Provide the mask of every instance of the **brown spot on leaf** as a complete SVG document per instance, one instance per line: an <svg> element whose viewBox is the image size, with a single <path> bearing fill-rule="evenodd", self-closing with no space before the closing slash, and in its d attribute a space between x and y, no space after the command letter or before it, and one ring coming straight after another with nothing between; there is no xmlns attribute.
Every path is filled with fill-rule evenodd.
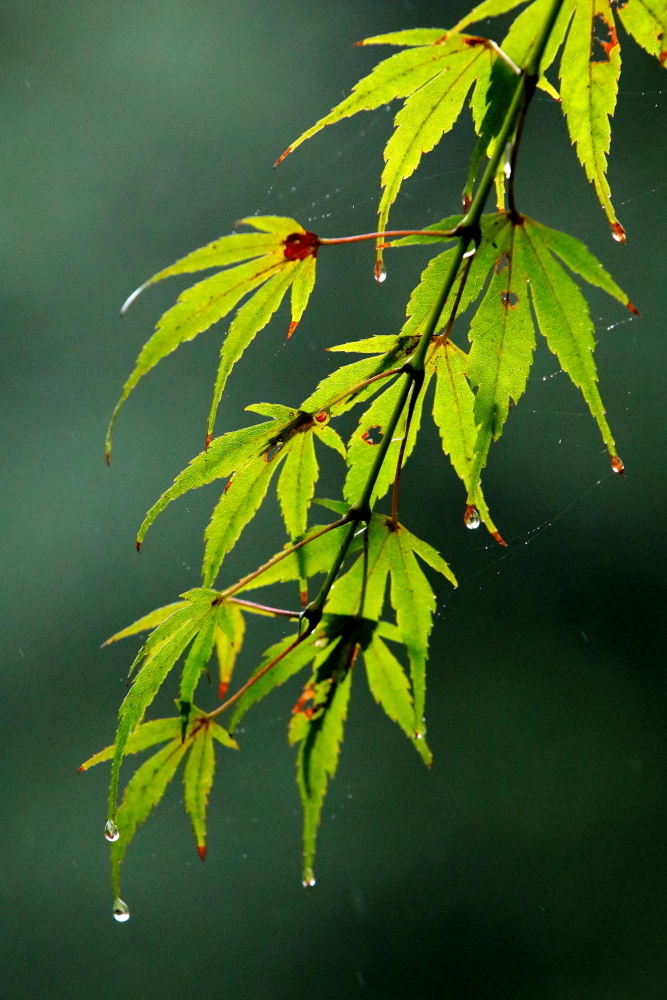
<svg viewBox="0 0 667 1000"><path fill-rule="evenodd" d="M506 309L508 307L514 309L518 305L519 301L519 297L513 292L503 291L500 296L502 304Z"/></svg>
<svg viewBox="0 0 667 1000"><path fill-rule="evenodd" d="M291 261L303 260L310 256L316 257L320 244L318 236L311 232L307 231L302 233L295 233L288 235L284 241L284 258Z"/></svg>

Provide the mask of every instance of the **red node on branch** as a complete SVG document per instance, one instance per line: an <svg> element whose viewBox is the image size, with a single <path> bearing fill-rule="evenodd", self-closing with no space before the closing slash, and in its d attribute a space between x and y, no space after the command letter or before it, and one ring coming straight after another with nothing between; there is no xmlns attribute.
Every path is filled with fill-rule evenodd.
<svg viewBox="0 0 667 1000"><path fill-rule="evenodd" d="M292 261L299 260L303 260L310 256L316 257L320 244L319 236L311 232L307 231L302 233L295 233L288 235L284 241L284 253L285 259Z"/></svg>

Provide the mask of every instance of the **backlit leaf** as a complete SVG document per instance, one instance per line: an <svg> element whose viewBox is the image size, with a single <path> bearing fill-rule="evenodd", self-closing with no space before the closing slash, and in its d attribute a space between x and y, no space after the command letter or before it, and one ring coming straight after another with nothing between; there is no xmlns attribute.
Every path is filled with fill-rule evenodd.
<svg viewBox="0 0 667 1000"><path fill-rule="evenodd" d="M525 388L535 346L535 340L526 284L528 280L522 256L515 253L515 227L507 220L496 236L497 258L486 294L470 325L470 338L472 345L469 357L468 374L472 385L477 387L474 412L477 431L474 459L470 473L468 504L476 505L478 501L478 484L491 442L499 437L508 415L511 402L517 402Z"/></svg>
<svg viewBox="0 0 667 1000"><path fill-rule="evenodd" d="M594 327L585 298L575 283L549 253L548 232L544 227L536 228L526 219L524 225L518 228L519 245L526 258L526 268L530 274L530 289L538 325L553 353L557 355L560 365L576 386L580 388L592 414L595 418L610 455L615 456L617 452L597 385L598 378L593 353L595 344Z"/></svg>
<svg viewBox="0 0 667 1000"><path fill-rule="evenodd" d="M432 756L424 739L415 739L414 724L415 717L409 682L402 666L376 633L363 655L369 687L374 698L381 705L388 717L397 723L415 746L427 765L431 764Z"/></svg>
<svg viewBox="0 0 667 1000"><path fill-rule="evenodd" d="M348 444L348 472L343 491L346 499L352 504L359 500L375 458L375 449L379 444L403 386L401 379L382 392L363 415ZM401 443L406 432L407 409L404 409L396 428L383 465L374 487L371 504L386 493L394 480ZM414 448L420 425L424 397L428 387L430 376L427 372L422 390L417 400L409 429L403 462L407 461Z"/></svg>
<svg viewBox="0 0 667 1000"><path fill-rule="evenodd" d="M292 539L296 539L306 531L308 511L318 477L319 471L313 440L312 430L305 430L294 435L288 446L288 453L278 483L277 491L283 517L288 533Z"/></svg>
<svg viewBox="0 0 667 1000"><path fill-rule="evenodd" d="M657 57L663 66L667 63L667 5L664 0L627 0L627 2L617 5L616 9L625 28L648 53Z"/></svg>
<svg viewBox="0 0 667 1000"><path fill-rule="evenodd" d="M315 539L296 552L285 557L263 573L243 586L242 592L272 584L298 580L303 576L308 577L329 570L347 527L343 525L328 532ZM313 535L321 530L321 526L315 526L306 533L306 537ZM344 514L349 510L349 504L344 504ZM354 551L354 543L350 550Z"/></svg>
<svg viewBox="0 0 667 1000"><path fill-rule="evenodd" d="M269 421L231 432L213 440L208 449L192 460L186 469L177 476L172 487L165 491L159 499L148 512L137 534L137 545L141 544L148 529L160 512L173 500L183 495L190 490L200 487L221 478L226 478L255 456L259 455L267 449L276 431L276 421Z"/></svg>
<svg viewBox="0 0 667 1000"><path fill-rule="evenodd" d="M119 722L115 739L109 794L109 818L114 819L119 771L126 744L169 672L195 635L216 612L212 603L218 595L213 590L197 589L181 595L188 600L189 607L176 612L153 632L140 651L133 665L139 668L131 687L119 709Z"/></svg>
<svg viewBox="0 0 667 1000"><path fill-rule="evenodd" d="M233 367L240 358L257 333L267 325L274 313L279 307L287 291L295 278L301 262L289 261L277 272L240 308L230 326L221 348L220 359L207 426L207 436L212 437L218 407L228 379Z"/></svg>
<svg viewBox="0 0 667 1000"><path fill-rule="evenodd" d="M451 44L448 58L440 63L440 73L411 95L395 118L395 130L388 142L384 151L385 165L381 180L383 192L378 211L379 216L378 231L386 230L390 207L395 201L403 181L415 171L423 154L429 152L453 126L460 114L467 95L480 71L481 63L495 57L483 39L466 38L455 45Z"/></svg>
<svg viewBox="0 0 667 1000"><path fill-rule="evenodd" d="M115 634L105 641L102 645L104 647L123 638L133 635L146 630L152 629L163 622L176 611L187 607L188 601L179 601L157 609L144 616L129 626Z"/></svg>
<svg viewBox="0 0 667 1000"><path fill-rule="evenodd" d="M182 742L178 736L145 762L136 772L126 787L121 805L115 819L121 836L111 845L112 879L115 898L120 897L120 867L126 851L139 825L144 822L154 807L158 804L189 746L188 742Z"/></svg>
<svg viewBox="0 0 667 1000"><path fill-rule="evenodd" d="M230 602L227 606L227 613L231 619L233 635L229 635L229 630L225 631L216 623L214 639L218 665L218 698L223 699L229 687L237 658L242 647L245 633L245 619L238 606Z"/></svg>
<svg viewBox="0 0 667 1000"><path fill-rule="evenodd" d="M398 98L406 98L439 73L452 51L460 50L463 44L460 38L448 40L444 32L438 35L442 40L441 45L431 41L427 44L409 48L391 56L376 66L369 75L358 82L353 88L351 95L304 133L283 153L278 162L299 146L303 142L314 135L327 125L335 123L360 111L373 110ZM392 44L404 44L400 41Z"/></svg>
<svg viewBox="0 0 667 1000"><path fill-rule="evenodd" d="M335 775L349 698L353 663L359 646L352 637L339 636L315 662L314 674L295 707L290 732L290 742L300 742L297 758L297 781L304 812L303 882L306 886L314 884L313 864L314 860L316 835L328 782Z"/></svg>
<svg viewBox="0 0 667 1000"><path fill-rule="evenodd" d="M314 634L294 647L267 671L266 666L275 660L295 643L297 635L287 636L267 649L259 666L253 675L259 677L239 699L235 706L228 728L233 732L242 718L253 705L262 699L274 688L281 685L310 662L318 651L315 644L318 635Z"/></svg>
<svg viewBox="0 0 667 1000"><path fill-rule="evenodd" d="M469 25L486 18L501 15L526 2L526 0L483 0L485 1L476 6L463 18L456 24L452 31L461 31Z"/></svg>
<svg viewBox="0 0 667 1000"><path fill-rule="evenodd" d="M210 438L220 397L231 369L258 331L266 325L292 283L298 278L298 289L293 295L293 327L305 308L315 278L315 260L320 240L292 219L266 216L243 219L244 223L268 232L232 235L220 239L160 272L131 296L124 308L148 285L172 275L236 263L190 287L181 294L176 304L162 316L153 335L142 350L114 410L107 435L107 456L110 456L112 428L122 405L141 378L162 359L184 342L192 339L226 316L245 295L262 285L267 284L240 309L223 344L220 364L209 421Z"/></svg>
<svg viewBox="0 0 667 1000"><path fill-rule="evenodd" d="M214 582L225 556L234 546L246 524L250 521L263 501L272 477L286 454L284 448L269 460L260 457L246 464L230 479L215 509L205 532L206 545L202 573L204 586L210 586Z"/></svg>
<svg viewBox="0 0 667 1000"><path fill-rule="evenodd" d="M614 114L621 66L619 47L610 0L576 0L573 18L567 38L560 67L562 103L572 141L589 180L594 184L598 198L604 210L616 239L625 242L624 231L617 218L611 200L611 194L606 175L611 136L609 116ZM596 35L601 32L598 42L601 51L596 53Z"/></svg>
<svg viewBox="0 0 667 1000"><path fill-rule="evenodd" d="M181 728L181 719L176 717L153 720L140 725L129 737L124 748L124 755L139 752L154 745L174 738L180 734ZM114 752L114 745L110 745L80 765L79 771L84 771L101 762L112 759Z"/></svg>
<svg viewBox="0 0 667 1000"><path fill-rule="evenodd" d="M213 783L215 767L215 756L211 726L207 721L203 720L190 739L191 747L184 769L184 801L186 810L190 817L199 855L203 861L206 855L206 812L209 793Z"/></svg>

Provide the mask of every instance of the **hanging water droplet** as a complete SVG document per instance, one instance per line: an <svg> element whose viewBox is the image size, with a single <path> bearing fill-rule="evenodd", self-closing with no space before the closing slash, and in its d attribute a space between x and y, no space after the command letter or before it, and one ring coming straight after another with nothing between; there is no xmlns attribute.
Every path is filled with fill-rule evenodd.
<svg viewBox="0 0 667 1000"><path fill-rule="evenodd" d="M387 275L386 269L382 260L378 260L376 263L374 272L375 280L380 284L385 282Z"/></svg>
<svg viewBox="0 0 667 1000"><path fill-rule="evenodd" d="M121 922L125 922L129 920L130 916L129 908L125 902L119 898L115 898L113 905L113 915L116 921Z"/></svg>
<svg viewBox="0 0 667 1000"><path fill-rule="evenodd" d="M617 456L612 456L611 461L612 471L620 475L624 475L624 464L621 459Z"/></svg>
<svg viewBox="0 0 667 1000"><path fill-rule="evenodd" d="M473 530L478 528L481 522L479 513L474 506L471 505L466 508L464 515L464 524L468 529Z"/></svg>
<svg viewBox="0 0 667 1000"><path fill-rule="evenodd" d="M316 882L315 876L312 868L305 868L303 872L302 879L302 885L306 888L311 888L315 886Z"/></svg>
<svg viewBox="0 0 667 1000"><path fill-rule="evenodd" d="M113 820L108 820L105 825L104 831L104 835L107 840L111 842L117 841L120 836L119 828Z"/></svg>

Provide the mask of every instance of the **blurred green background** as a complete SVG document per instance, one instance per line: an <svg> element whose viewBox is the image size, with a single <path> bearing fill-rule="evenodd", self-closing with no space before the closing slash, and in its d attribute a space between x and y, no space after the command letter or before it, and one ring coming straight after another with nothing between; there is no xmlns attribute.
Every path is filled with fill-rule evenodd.
<svg viewBox="0 0 667 1000"><path fill-rule="evenodd" d="M177 281L149 291L121 321L118 306L146 277L255 212L291 214L325 237L373 230L382 152L392 117L383 108L324 132L274 171L270 166L287 144L338 101L386 50L352 48L364 36L411 26L450 26L468 4L375 0L226 2L219 0L96 2L1 2L0 228L2 303L2 665L0 998L305 1000L356 997L464 1000L621 1000L664 997L667 966L665 615L665 386L667 76L623 35L623 72L609 174L629 244L616 245L571 149L558 106L542 95L531 109L518 185L522 209L585 240L626 289L643 314L637 321L604 295L591 294L603 394L628 474L614 477L583 401L542 346L527 389L489 463L486 493L509 549L462 528L464 495L428 427L405 476L402 519L447 556L462 583L456 594L440 583L429 679L429 736L437 760L430 774L357 679L340 767L325 807L314 892L300 885L300 812L284 725L300 681L259 707L247 718L240 754L221 754L210 807L208 860L200 864L176 784L129 850L122 888L133 918L122 927L112 920L104 826L107 772L75 773L82 760L110 741L135 643L99 651L107 635L197 583L202 531L217 493L205 489L173 505L153 528L138 558L133 535L146 509L201 446L222 328L210 331L160 365L133 394L117 426L113 468L104 465L103 438L108 416L142 343L179 290ZM242 407L263 400L297 404L334 365L324 346L401 328L407 296L428 256L422 247L389 255L389 280L379 288L372 279L372 250L366 245L321 254L317 290L297 334L285 345L286 309L263 332L232 377L219 419L219 432L254 420ZM395 206L394 225L423 225L457 210L472 138L468 122L425 160ZM227 578L237 578L283 543L273 502L228 559ZM281 625L261 620L239 669L249 671ZM343 468L336 457L323 472L321 495L336 490ZM175 681L155 707L168 712ZM501 40L500 23L478 29Z"/></svg>

